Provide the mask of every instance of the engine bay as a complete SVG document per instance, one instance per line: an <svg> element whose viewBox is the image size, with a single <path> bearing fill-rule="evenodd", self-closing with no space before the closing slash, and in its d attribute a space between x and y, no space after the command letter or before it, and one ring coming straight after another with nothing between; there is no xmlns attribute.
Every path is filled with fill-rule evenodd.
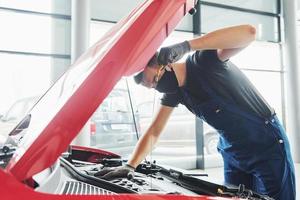
<svg viewBox="0 0 300 200"><path fill-rule="evenodd" d="M270 197L258 194L246 188L242 185L235 187L230 187L213 183L205 180L206 174L189 174L182 170L174 169L156 164L155 161L151 162L146 161L138 165L133 175L123 178L118 178L108 181L94 175L104 169L125 165L126 161L119 156L112 153L99 150L95 150L87 148L78 147L68 149L68 151L63 153L59 159L52 166L33 176L31 181L24 180L24 183L33 188L35 191L52 194L79 195L106 195L129 194L146 194L163 195L167 194L192 196L203 195L225 197L233 197L254 200L273 200ZM6 165L14 150L14 148L6 146L0 150L1 154L2 169Z"/></svg>

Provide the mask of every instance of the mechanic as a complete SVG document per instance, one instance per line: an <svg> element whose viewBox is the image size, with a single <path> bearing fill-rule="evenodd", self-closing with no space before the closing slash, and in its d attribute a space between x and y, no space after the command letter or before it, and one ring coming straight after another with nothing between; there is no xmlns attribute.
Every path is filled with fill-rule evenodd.
<svg viewBox="0 0 300 200"><path fill-rule="evenodd" d="M222 155L224 163L224 175L226 184L238 185L243 183L247 188L262 194L266 194L278 200L295 200L295 185L294 168L290 152L289 143L284 130L277 118L274 111L241 71L229 59L245 48L255 39L256 29L250 25L239 25L220 29L194 39L163 48L153 56L144 70L134 77L136 82L149 88L153 88L164 94L161 100L161 106L154 120L146 132L139 141L129 161L125 166L103 170L97 175L109 180L118 177L127 177L147 155L152 149L157 141L173 110L180 103L184 105L198 117L204 120L218 131L220 135L218 150ZM196 51L189 55L185 62L178 62L182 57L191 51Z"/></svg>

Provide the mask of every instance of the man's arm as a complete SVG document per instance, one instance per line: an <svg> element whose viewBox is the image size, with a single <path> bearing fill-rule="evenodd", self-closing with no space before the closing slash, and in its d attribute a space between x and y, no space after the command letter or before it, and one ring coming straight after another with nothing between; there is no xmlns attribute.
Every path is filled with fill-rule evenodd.
<svg viewBox="0 0 300 200"><path fill-rule="evenodd" d="M116 178L132 178L134 173L134 171L137 166L146 156L152 149L153 147L156 143L160 135L170 116L172 111L174 108L166 106L161 106L161 107L157 115L151 125L147 131L138 142L131 158L126 165L117 167L103 169L93 175L97 176L96 177L102 178L108 180L112 180Z"/></svg>
<svg viewBox="0 0 300 200"><path fill-rule="evenodd" d="M238 26L234 26L221 29L208 33L206 35L187 41L186 41L169 46L161 48L158 57L158 63L164 65L170 64L175 62L179 60L187 53L192 50L216 49L218 53L218 56L220 60L224 61L236 54L244 48L248 46L251 42L255 40L256 34L256 30L253 26L249 25L240 25Z"/></svg>
<svg viewBox="0 0 300 200"><path fill-rule="evenodd" d="M251 42L255 40L256 34L256 30L254 26L248 25L241 25L237 26L234 26L221 29L208 33L205 35L188 41L192 50L211 49L218 49L218 56L220 60L224 61L236 54L244 48L248 46Z"/></svg>
<svg viewBox="0 0 300 200"><path fill-rule="evenodd" d="M137 167L137 166L146 156L153 148L154 146L157 142L159 137L169 118L174 108L172 107L164 106L162 105L154 120L146 132L140 139L137 144L133 153L130 160L128 162L129 165L135 168Z"/></svg>

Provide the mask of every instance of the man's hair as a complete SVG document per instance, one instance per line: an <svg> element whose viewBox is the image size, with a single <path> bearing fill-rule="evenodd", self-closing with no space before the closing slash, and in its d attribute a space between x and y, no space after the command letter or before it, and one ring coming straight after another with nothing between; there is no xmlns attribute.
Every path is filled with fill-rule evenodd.
<svg viewBox="0 0 300 200"><path fill-rule="evenodd" d="M159 65L158 64L158 54L159 54L157 51L149 61L147 64L147 67L151 67Z"/></svg>
<svg viewBox="0 0 300 200"><path fill-rule="evenodd" d="M158 64L158 52L156 52L153 56L148 62L146 67L156 67ZM137 83L135 84L140 84L142 82L143 76L143 71L134 76L134 81Z"/></svg>

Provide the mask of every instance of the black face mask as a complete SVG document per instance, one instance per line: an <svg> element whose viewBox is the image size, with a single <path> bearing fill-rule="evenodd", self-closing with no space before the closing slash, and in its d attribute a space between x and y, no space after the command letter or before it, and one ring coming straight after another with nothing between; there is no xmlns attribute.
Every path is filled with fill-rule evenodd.
<svg viewBox="0 0 300 200"><path fill-rule="evenodd" d="M160 80L159 80L155 89L160 92L163 93L167 94L171 94L176 93L177 90L179 86L178 87L178 82L174 71L171 69L173 71L165 71L163 75Z"/></svg>

